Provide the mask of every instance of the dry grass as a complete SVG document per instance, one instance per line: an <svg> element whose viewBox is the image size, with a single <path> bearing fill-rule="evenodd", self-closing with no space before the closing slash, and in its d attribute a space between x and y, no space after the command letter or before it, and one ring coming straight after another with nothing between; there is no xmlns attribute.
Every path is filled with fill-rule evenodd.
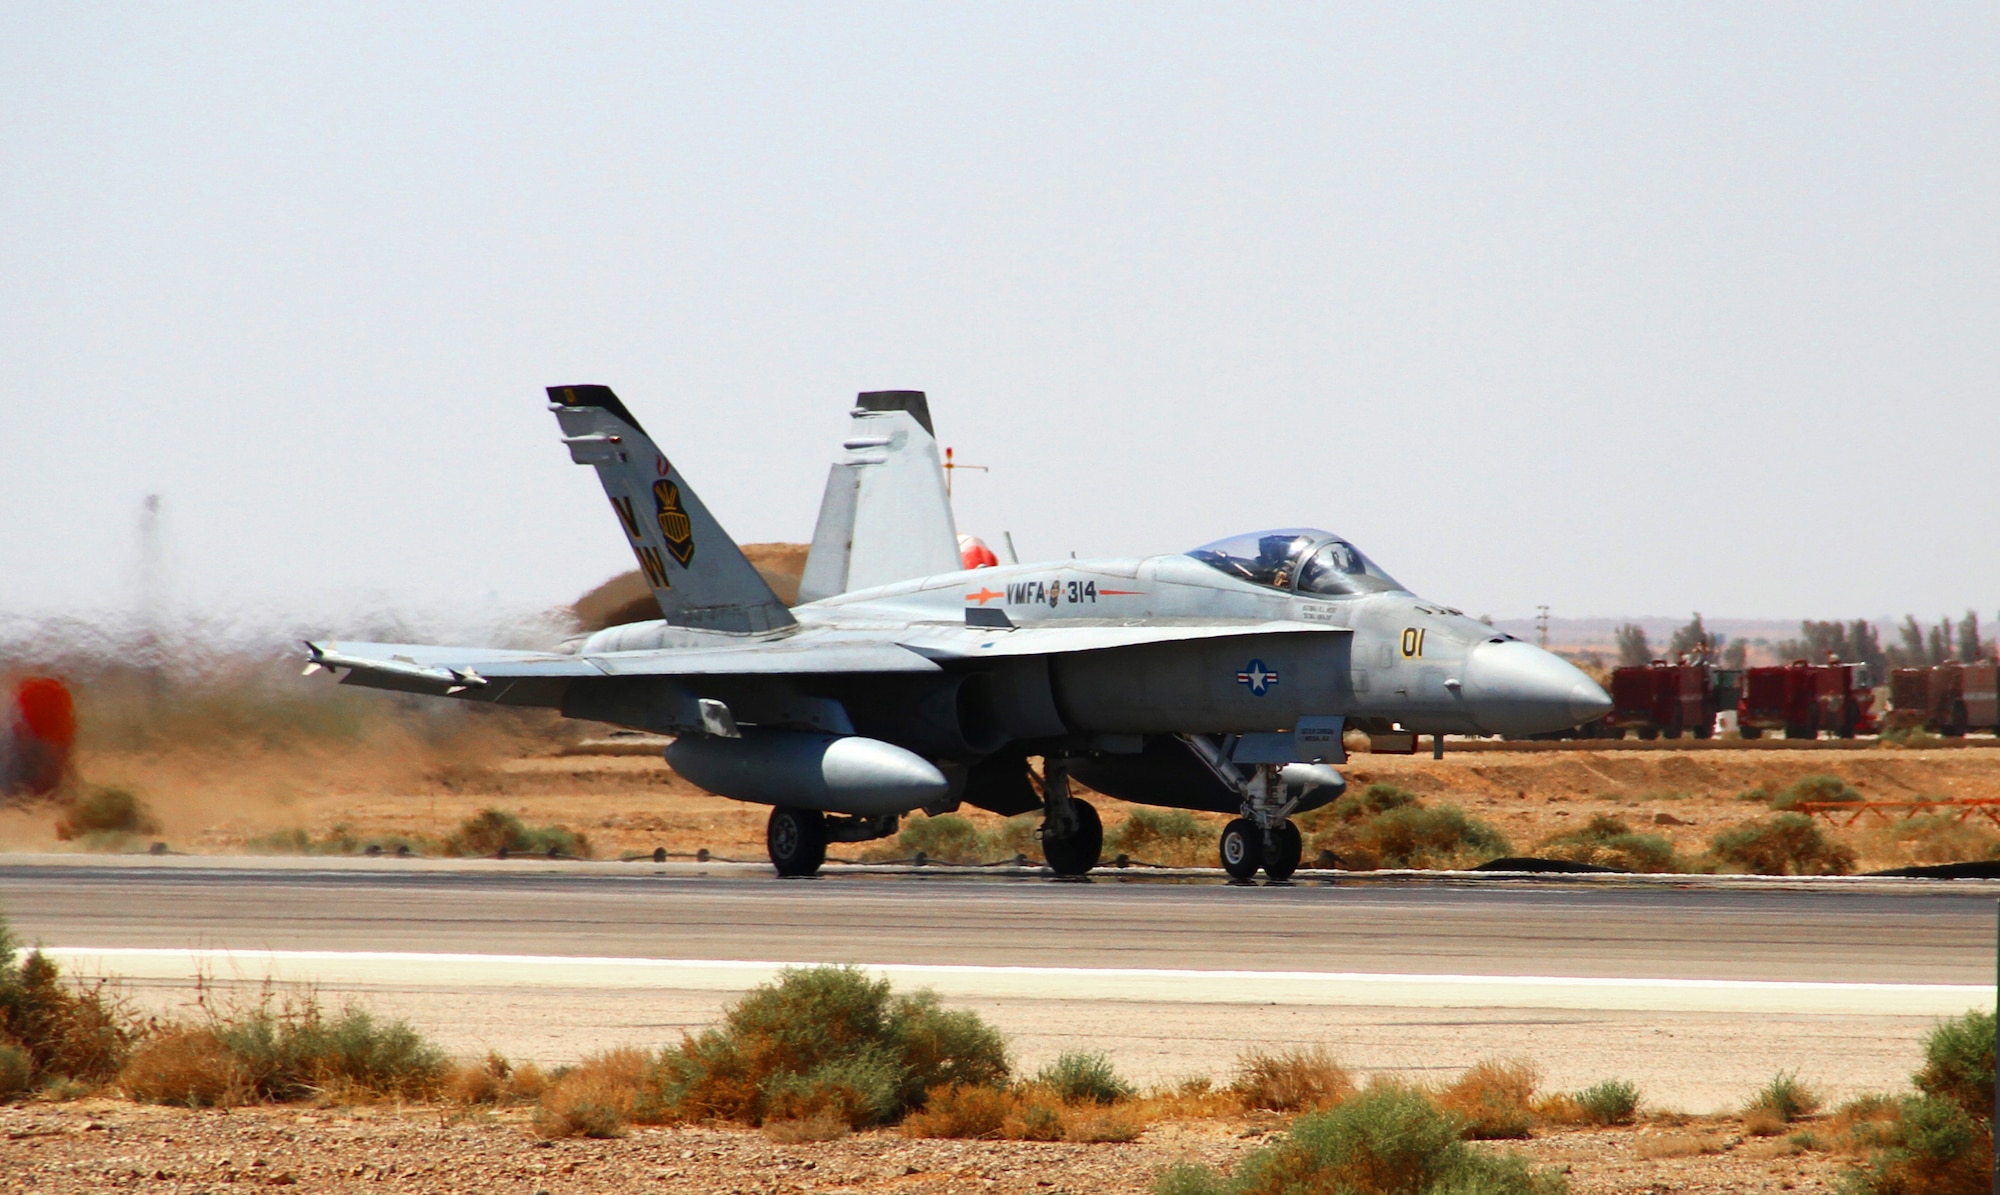
<svg viewBox="0 0 2000 1195"><path fill-rule="evenodd" d="M1282 1112L1306 1112L1328 1107L1346 1098L1356 1090L1351 1076L1322 1046L1298 1047L1275 1052L1253 1052L1241 1056L1231 1088L1245 1107Z"/></svg>
<svg viewBox="0 0 2000 1195"><path fill-rule="evenodd" d="M852 1130L845 1120L827 1113L799 1119L769 1121L762 1128L768 1139L778 1144L796 1144L832 1141L851 1135Z"/></svg>
<svg viewBox="0 0 2000 1195"><path fill-rule="evenodd" d="M224 1041L208 1026L176 1025L152 1035L138 1045L118 1077L118 1086L131 1098L141 1102L198 1108L235 1106L249 1101L255 1095L248 1070Z"/></svg>
<svg viewBox="0 0 2000 1195"><path fill-rule="evenodd" d="M905 1137L959 1139L1000 1139L1009 1116L1017 1111L1018 1097L1012 1092L990 1086L939 1086L928 1091L923 1109L906 1116L899 1128Z"/></svg>
<svg viewBox="0 0 2000 1195"><path fill-rule="evenodd" d="M537 1134L545 1138L577 1137L608 1138L622 1136L632 1120L641 1092L648 1085L653 1059L649 1053L635 1047L622 1047L587 1057L580 1065L556 1077L541 1094L532 1124Z"/></svg>
<svg viewBox="0 0 2000 1195"><path fill-rule="evenodd" d="M1719 1134L1677 1131L1639 1135L1634 1144L1634 1151L1640 1157L1646 1159L1674 1158L1720 1154L1728 1148L1727 1140Z"/></svg>
<svg viewBox="0 0 2000 1195"><path fill-rule="evenodd" d="M1441 1109L1461 1119L1466 1136L1477 1140L1528 1138L1534 1121L1535 1090L1540 1074L1531 1061L1518 1060L1483 1060L1467 1070L1458 1080L1438 1092L1435 1099Z"/></svg>
<svg viewBox="0 0 2000 1195"><path fill-rule="evenodd" d="M517 1067L497 1052L489 1052L484 1060L454 1064L448 1069L441 1084L442 1097L450 1103L468 1106L538 1101L550 1083L540 1069L531 1063Z"/></svg>

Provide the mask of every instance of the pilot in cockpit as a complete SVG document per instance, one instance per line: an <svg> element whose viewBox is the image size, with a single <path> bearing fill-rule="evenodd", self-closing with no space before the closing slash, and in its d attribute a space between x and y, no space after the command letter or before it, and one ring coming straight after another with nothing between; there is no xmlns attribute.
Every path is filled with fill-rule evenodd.
<svg viewBox="0 0 2000 1195"><path fill-rule="evenodd" d="M1332 596L1402 589L1403 588L1350 543L1330 533L1312 528L1289 528L1233 537L1192 550L1189 555L1223 572L1252 583L1314 596Z"/></svg>

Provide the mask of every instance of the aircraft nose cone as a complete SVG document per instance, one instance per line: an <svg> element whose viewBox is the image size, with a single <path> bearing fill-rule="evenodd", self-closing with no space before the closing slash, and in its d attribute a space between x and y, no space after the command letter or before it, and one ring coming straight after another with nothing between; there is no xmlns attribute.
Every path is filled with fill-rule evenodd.
<svg viewBox="0 0 2000 1195"><path fill-rule="evenodd" d="M1599 717L1610 710L1612 704L1603 690L1572 664L1529 644L1513 641L1479 643L1469 653L1466 670L1465 696L1474 721L1488 733L1529 734L1566 729Z"/></svg>
<svg viewBox="0 0 2000 1195"><path fill-rule="evenodd" d="M1569 710L1573 720L1572 725L1581 725L1603 717L1613 709L1614 702L1599 684L1587 678L1578 681L1571 691L1569 702Z"/></svg>

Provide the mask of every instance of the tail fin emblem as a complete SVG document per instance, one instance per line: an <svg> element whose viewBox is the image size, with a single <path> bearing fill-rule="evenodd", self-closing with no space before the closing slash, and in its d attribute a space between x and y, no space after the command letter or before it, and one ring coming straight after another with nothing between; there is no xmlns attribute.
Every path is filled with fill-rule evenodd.
<svg viewBox="0 0 2000 1195"><path fill-rule="evenodd" d="M651 487L656 500L656 517L662 535L669 552L682 567L688 566L695 552L695 547L690 519L682 505L678 486L663 477Z"/></svg>

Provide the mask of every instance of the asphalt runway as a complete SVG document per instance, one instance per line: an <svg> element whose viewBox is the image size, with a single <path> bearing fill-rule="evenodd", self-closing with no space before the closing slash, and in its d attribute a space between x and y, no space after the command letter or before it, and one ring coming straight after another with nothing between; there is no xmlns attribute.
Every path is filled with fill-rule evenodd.
<svg viewBox="0 0 2000 1195"><path fill-rule="evenodd" d="M671 1042L782 963L860 963L980 1009L1013 1034L1025 1062L1073 1048L1106 1049L1140 1080L1225 1071L1237 1053L1259 1046L1321 1040L1361 1070L1437 1073L1489 1056L1530 1055L1556 1086L1630 1074L1660 1101L1699 1110L1736 1101L1777 1069L1797 1069L1837 1091L1890 1087L1916 1066L1916 1043L1938 1016L1993 1001L1996 901L1986 886L1772 885L1762 889L1550 883L1424 882L1248 887L1103 879L1084 884L942 875L779 880L756 867L397 861L0 858L0 905L18 937L52 947L73 974L122 976L137 1001L166 1009L186 1003L198 975L210 993L298 983L410 1018L456 1049L500 1048L516 1057L558 1062L610 1044Z"/></svg>

